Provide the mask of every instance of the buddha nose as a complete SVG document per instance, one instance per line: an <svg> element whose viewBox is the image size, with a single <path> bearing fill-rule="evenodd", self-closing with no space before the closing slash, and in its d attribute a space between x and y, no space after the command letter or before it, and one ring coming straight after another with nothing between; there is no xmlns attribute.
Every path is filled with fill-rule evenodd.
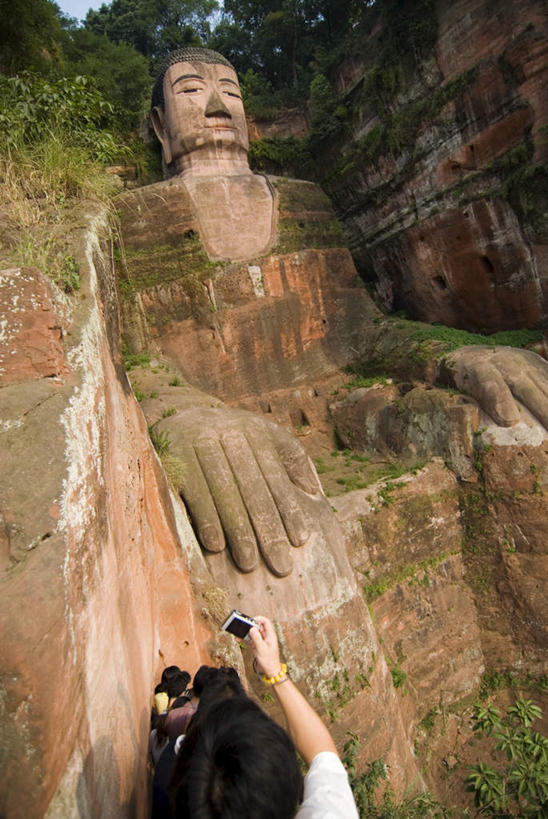
<svg viewBox="0 0 548 819"><path fill-rule="evenodd" d="M208 98L205 110L205 116L215 117L216 116L224 116L228 118L232 118L229 110L224 103L219 93L213 88Z"/></svg>

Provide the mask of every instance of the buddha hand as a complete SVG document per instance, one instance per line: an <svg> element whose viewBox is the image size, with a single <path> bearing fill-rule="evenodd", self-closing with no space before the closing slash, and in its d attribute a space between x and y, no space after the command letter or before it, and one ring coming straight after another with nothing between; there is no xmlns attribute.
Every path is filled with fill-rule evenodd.
<svg viewBox="0 0 548 819"><path fill-rule="evenodd" d="M225 537L235 565L243 572L249 572L257 567L260 555L272 573L282 578L292 571L291 549L305 544L313 529L301 507L299 494L319 495L321 488L313 466L298 441L284 429L258 415L220 405L182 408L175 414L158 422L155 427L169 436L169 452L182 462L179 492L187 506L195 530L203 548L209 552L221 552L225 547Z"/></svg>
<svg viewBox="0 0 548 819"><path fill-rule="evenodd" d="M458 349L444 358L441 369L441 377L475 399L483 410L500 426L511 426L521 421L518 401L529 410L536 419L548 429L548 363L542 357L531 351L508 347L469 346Z"/></svg>

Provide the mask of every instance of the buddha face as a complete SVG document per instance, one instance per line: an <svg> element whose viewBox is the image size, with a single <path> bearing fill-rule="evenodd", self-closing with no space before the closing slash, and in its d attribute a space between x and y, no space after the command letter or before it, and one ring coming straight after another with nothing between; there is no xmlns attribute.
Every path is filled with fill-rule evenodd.
<svg viewBox="0 0 548 819"><path fill-rule="evenodd" d="M246 160L248 145L247 125L238 80L234 70L224 65L198 62L180 62L169 67L163 80L164 109L155 108L152 115L155 131L162 144L166 164L174 163L179 173L194 163L203 160Z"/></svg>

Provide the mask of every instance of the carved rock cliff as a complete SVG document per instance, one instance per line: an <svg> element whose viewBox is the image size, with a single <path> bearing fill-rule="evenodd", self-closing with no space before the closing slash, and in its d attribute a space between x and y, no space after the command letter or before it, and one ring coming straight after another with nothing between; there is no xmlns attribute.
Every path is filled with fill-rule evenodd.
<svg viewBox="0 0 548 819"><path fill-rule="evenodd" d="M351 249L362 277L371 282L380 304L389 311L404 308L411 317L480 332L545 325L547 315L546 126L547 42L545 4L536 0L497 4L482 0L439 0L435 4L437 38L433 53L410 72L393 54L392 62L376 64L375 31L370 36L370 46L342 65L336 81L348 115L345 135L328 147L324 181L349 236Z"/></svg>

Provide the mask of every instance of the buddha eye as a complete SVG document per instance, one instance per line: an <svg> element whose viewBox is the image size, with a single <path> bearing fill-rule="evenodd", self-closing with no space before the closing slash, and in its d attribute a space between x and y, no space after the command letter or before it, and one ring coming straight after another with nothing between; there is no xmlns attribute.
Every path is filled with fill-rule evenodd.
<svg viewBox="0 0 548 819"><path fill-rule="evenodd" d="M226 90L225 89L224 94L236 99L241 100L241 98L240 94L230 91Z"/></svg>

